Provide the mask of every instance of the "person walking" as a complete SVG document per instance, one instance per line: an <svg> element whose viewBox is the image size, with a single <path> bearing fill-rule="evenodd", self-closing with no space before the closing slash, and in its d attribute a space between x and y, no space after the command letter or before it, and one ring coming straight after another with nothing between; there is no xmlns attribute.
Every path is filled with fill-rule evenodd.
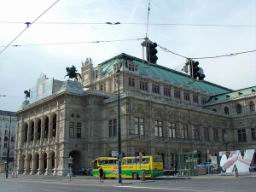
<svg viewBox="0 0 256 192"><path fill-rule="evenodd" d="M100 166L99 170L99 174L100 182L103 183L104 181L103 182L104 178L104 171L102 167Z"/></svg>

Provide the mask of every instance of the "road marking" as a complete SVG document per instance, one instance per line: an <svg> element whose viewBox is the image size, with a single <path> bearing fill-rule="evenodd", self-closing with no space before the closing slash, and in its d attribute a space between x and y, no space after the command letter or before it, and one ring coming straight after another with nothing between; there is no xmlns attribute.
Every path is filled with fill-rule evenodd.
<svg viewBox="0 0 256 192"><path fill-rule="evenodd" d="M169 188L156 187L152 187L136 186L119 186L116 185L112 187L123 188L127 188L142 189L158 190L174 191L184 191L199 192L224 192L224 191L208 190L204 190L189 188L181 188L183 187L179 188L175 187Z"/></svg>

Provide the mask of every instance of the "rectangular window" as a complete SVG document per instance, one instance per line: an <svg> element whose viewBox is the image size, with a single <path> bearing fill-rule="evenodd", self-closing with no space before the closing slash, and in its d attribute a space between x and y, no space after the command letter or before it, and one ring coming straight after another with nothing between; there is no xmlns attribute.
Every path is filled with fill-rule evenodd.
<svg viewBox="0 0 256 192"><path fill-rule="evenodd" d="M145 81L140 81L140 89L146 91L148 91L148 83Z"/></svg>
<svg viewBox="0 0 256 192"><path fill-rule="evenodd" d="M209 130L206 126L204 129L204 137L205 141L209 141Z"/></svg>
<svg viewBox="0 0 256 192"><path fill-rule="evenodd" d="M192 125L191 124L192 128L192 138L196 140L199 140L200 138L200 134L199 127Z"/></svg>
<svg viewBox="0 0 256 192"><path fill-rule="evenodd" d="M168 125L168 136L171 138L176 138L176 124L174 123L168 122L167 127Z"/></svg>
<svg viewBox="0 0 256 192"><path fill-rule="evenodd" d="M247 141L246 130L247 129L238 129L238 133L237 131L238 135L238 142L246 142Z"/></svg>
<svg viewBox="0 0 256 192"><path fill-rule="evenodd" d="M164 136L163 135L162 130L162 121L156 120L155 120L155 136L160 137Z"/></svg>
<svg viewBox="0 0 256 192"><path fill-rule="evenodd" d="M185 124L183 126L183 137L184 139L188 139L188 126L189 125Z"/></svg>
<svg viewBox="0 0 256 192"><path fill-rule="evenodd" d="M180 97L180 90L178 89L174 89L174 97L178 99L180 99L181 95Z"/></svg>
<svg viewBox="0 0 256 192"><path fill-rule="evenodd" d="M109 120L109 137L116 137L117 135L117 120L115 119L111 119L113 120Z"/></svg>
<svg viewBox="0 0 256 192"><path fill-rule="evenodd" d="M184 92L184 100L189 101L190 101L190 96L189 92Z"/></svg>
<svg viewBox="0 0 256 192"><path fill-rule="evenodd" d="M144 134L144 118L135 117L134 119L135 127L135 132L134 130L135 135L138 135L143 136Z"/></svg>
<svg viewBox="0 0 256 192"><path fill-rule="evenodd" d="M106 91L106 85L107 84L104 83L100 84L100 91Z"/></svg>
<svg viewBox="0 0 256 192"><path fill-rule="evenodd" d="M202 104L206 104L208 99L207 97L202 97Z"/></svg>
<svg viewBox="0 0 256 192"><path fill-rule="evenodd" d="M165 86L164 89L164 96L169 96L170 98L171 94L171 88L167 86Z"/></svg>
<svg viewBox="0 0 256 192"><path fill-rule="evenodd" d="M76 136L76 138L79 138L80 140L81 136L81 122L77 122Z"/></svg>
<svg viewBox="0 0 256 192"><path fill-rule="evenodd" d="M152 92L158 94L160 94L160 86L157 84L152 84Z"/></svg>
<svg viewBox="0 0 256 192"><path fill-rule="evenodd" d="M75 137L74 130L74 122L69 122L69 136L70 138L74 138Z"/></svg>
<svg viewBox="0 0 256 192"><path fill-rule="evenodd" d="M199 96L197 94L193 94L193 101L194 103L198 103L199 101Z"/></svg>
<svg viewBox="0 0 256 192"><path fill-rule="evenodd" d="M129 86L131 87L135 87L135 79L131 77L129 77Z"/></svg>
<svg viewBox="0 0 256 192"><path fill-rule="evenodd" d="M256 141L256 129L255 128L251 128L251 137L252 141Z"/></svg>
<svg viewBox="0 0 256 192"><path fill-rule="evenodd" d="M213 130L213 140L217 142L219 141L218 130L219 129L215 128Z"/></svg>

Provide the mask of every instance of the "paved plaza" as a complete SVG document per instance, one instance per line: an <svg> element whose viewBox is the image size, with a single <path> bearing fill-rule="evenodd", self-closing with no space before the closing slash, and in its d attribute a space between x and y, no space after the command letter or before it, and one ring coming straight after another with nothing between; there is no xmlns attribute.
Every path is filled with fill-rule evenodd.
<svg viewBox="0 0 256 192"><path fill-rule="evenodd" d="M136 180L123 180L123 184L119 184L116 180L105 180L104 183L100 183L98 179L93 177L87 177L83 176L79 177L73 177L70 183L69 177L51 176L25 176L21 175L17 178L13 178L5 179L5 175L2 174L0 177L0 192L30 192L34 191L41 192L66 192L70 191L75 192L90 192L131 191L149 192L152 191L168 191L172 192L176 191L181 192L254 192L256 187L256 176L243 176L236 178L232 176L223 176L215 175L186 178L168 177L156 180L148 180L144 181Z"/></svg>

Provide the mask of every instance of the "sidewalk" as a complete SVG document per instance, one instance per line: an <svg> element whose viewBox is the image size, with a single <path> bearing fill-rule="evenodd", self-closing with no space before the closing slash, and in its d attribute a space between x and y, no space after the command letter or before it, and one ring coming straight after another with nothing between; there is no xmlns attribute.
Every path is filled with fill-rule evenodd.
<svg viewBox="0 0 256 192"><path fill-rule="evenodd" d="M45 183L56 183L68 184L85 185L89 185L93 186L98 185L108 186L119 185L131 185L141 183L151 183L156 181L150 180L143 181L141 180L131 180L123 179L121 184L119 184L117 179L105 179L103 183L101 183L97 177L87 176L77 176L71 177L71 182L69 177L67 176L57 176L37 175L20 175L19 174L17 178L13 178L10 174L8 179L5 178L5 174L0 174L0 180L10 182L21 182L28 183L26 182Z"/></svg>

